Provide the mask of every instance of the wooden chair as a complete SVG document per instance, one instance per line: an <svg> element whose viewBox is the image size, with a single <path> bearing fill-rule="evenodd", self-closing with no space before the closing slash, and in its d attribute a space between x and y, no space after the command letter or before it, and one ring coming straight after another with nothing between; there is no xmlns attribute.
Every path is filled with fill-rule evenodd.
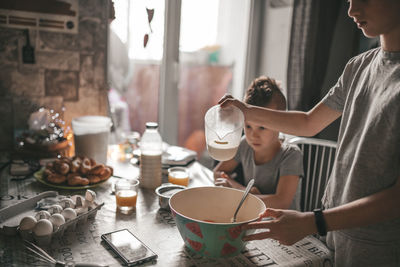
<svg viewBox="0 0 400 267"><path fill-rule="evenodd" d="M325 190L326 185L332 170L335 159L336 147L336 142L315 138L293 137L288 140L289 143L298 145L303 153L304 175L302 181L300 207L301 207L301 211L311 211L317 208L321 208L322 204L321 200Z"/></svg>

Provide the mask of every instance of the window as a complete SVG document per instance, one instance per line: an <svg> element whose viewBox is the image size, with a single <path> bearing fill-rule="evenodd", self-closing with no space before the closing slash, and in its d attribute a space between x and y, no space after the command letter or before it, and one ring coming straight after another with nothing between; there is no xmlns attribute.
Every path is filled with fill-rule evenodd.
<svg viewBox="0 0 400 267"><path fill-rule="evenodd" d="M132 129L143 133L146 121L159 121L158 107L162 106L160 101L165 101L164 105L174 105L179 107L177 114L169 117L178 116L178 129L176 135L176 144L184 146L190 137L197 134L204 129L204 115L208 108L216 104L218 99L226 92L232 92L234 87L243 89L241 82L243 78L247 38L247 25L248 13L243 11L249 7L249 1L211 0L196 1L188 0L182 0L180 17L174 18L180 21L179 57L177 91L177 97L175 102L159 98L160 76L163 53L165 28L164 21L165 5L170 3L166 1L132 0L119 0L114 2L116 13L116 18L112 23L111 28L127 46L129 51L130 65L129 81L123 95L129 107L130 124ZM154 9L154 15L149 27L146 8ZM149 34L149 39L146 47L142 46L145 33ZM176 94L169 92L165 92L168 96ZM164 123L169 125L167 116ZM165 77L170 80L174 77Z"/></svg>

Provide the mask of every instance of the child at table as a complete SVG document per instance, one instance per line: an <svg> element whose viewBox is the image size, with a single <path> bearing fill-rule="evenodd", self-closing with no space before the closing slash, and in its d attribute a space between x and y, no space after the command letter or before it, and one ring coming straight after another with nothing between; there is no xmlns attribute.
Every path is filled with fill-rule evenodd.
<svg viewBox="0 0 400 267"><path fill-rule="evenodd" d="M254 123L250 121L245 121L244 131L245 135L242 139L235 157L231 160L220 162L214 169L214 173L215 185L244 189L250 180L254 178L255 182L253 187L250 192L258 196L265 202L268 207L281 208L288 208L299 209L299 205L298 200L294 198L296 194L299 182L299 178L303 175L303 161L302 154L298 147L281 141L279 137L279 132L274 130L269 129L258 123ZM262 107L279 110L286 110L286 99L279 87L274 79L262 76L254 80L246 91L244 99L245 103ZM240 163L242 165L244 177L244 184L240 183L233 178L233 172Z"/></svg>
<svg viewBox="0 0 400 267"><path fill-rule="evenodd" d="M312 136L319 132L341 116L341 121L335 163L323 199L325 210L316 210L312 212L305 212L271 209L267 209L262 217L273 217L273 220L253 223L246 225L241 229L269 229L246 237L245 240L272 238L286 245L291 245L308 235L318 233L326 238L327 246L334 251L335 266L400 266L400 119L400 0L350 0L348 14L367 37L380 36L381 47L370 50L351 59L347 64L341 76L322 101L308 112L292 111L285 112L251 106L227 95L220 100L221 106L235 105L242 110L247 120L275 130L297 135Z"/></svg>

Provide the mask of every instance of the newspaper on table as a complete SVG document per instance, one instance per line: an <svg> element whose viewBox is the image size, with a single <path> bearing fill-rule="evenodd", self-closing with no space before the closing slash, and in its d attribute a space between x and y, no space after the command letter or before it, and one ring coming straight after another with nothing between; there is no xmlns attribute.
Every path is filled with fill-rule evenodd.
<svg viewBox="0 0 400 267"><path fill-rule="evenodd" d="M306 266L321 266L325 267L334 266L331 253L325 245L315 237L309 236L298 242L292 246L286 246L282 245L277 241L269 239L258 241L253 241L247 244L241 254L235 257L226 259L208 259L197 255L187 249L183 250L185 255L190 260L193 265L192 266L225 266L223 267L245 266L268 267L272 266L283 267Z"/></svg>

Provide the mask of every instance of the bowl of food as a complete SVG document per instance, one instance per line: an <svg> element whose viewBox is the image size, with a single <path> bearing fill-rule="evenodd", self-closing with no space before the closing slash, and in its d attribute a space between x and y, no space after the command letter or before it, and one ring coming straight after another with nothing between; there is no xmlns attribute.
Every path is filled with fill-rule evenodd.
<svg viewBox="0 0 400 267"><path fill-rule="evenodd" d="M236 222L231 222L235 211L243 195L243 191L235 189L223 187L196 187L182 190L172 195L169 202L170 208L181 236L186 246L191 250L203 256L213 258L225 258L238 255L244 247L245 243L241 238L246 234L241 229L241 225L249 222L256 221L261 213L265 211L266 207L263 201L250 193L238 212Z"/></svg>
<svg viewBox="0 0 400 267"><path fill-rule="evenodd" d="M170 210L169 205L169 201L172 195L179 191L180 191L187 188L186 186L178 185L169 183L165 183L158 187L157 187L155 191L159 198L159 204L161 209Z"/></svg>
<svg viewBox="0 0 400 267"><path fill-rule="evenodd" d="M75 156L76 157L64 157L64 156L54 160L54 161L47 163L45 167L34 173L34 177L40 182L48 186L61 189L87 189L101 184L108 180L113 174L113 168L107 165L99 164L92 158Z"/></svg>

